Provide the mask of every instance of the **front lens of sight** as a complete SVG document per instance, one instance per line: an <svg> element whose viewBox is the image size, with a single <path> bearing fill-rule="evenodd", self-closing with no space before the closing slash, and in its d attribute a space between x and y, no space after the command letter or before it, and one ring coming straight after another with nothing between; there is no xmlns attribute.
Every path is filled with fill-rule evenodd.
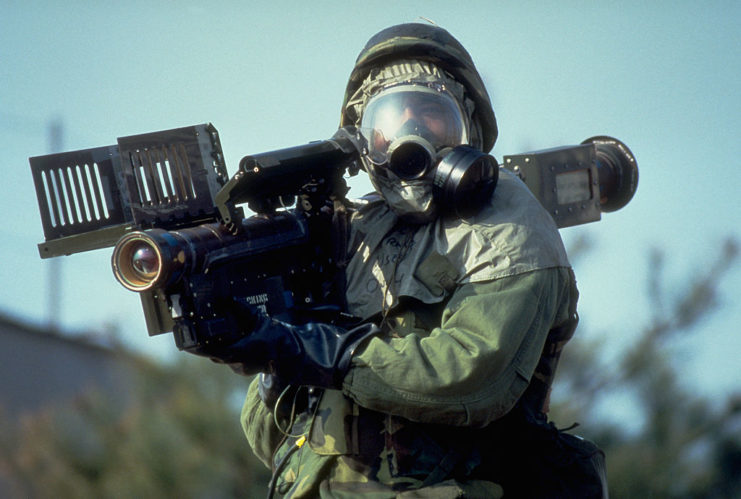
<svg viewBox="0 0 741 499"><path fill-rule="evenodd" d="M126 288L135 291L144 291L151 288L156 280L160 277L162 263L160 254L154 243L140 234L132 233L123 238L115 247L112 259L114 274L117 280Z"/></svg>
<svg viewBox="0 0 741 499"><path fill-rule="evenodd" d="M156 276L159 270L159 259L157 253L150 245L141 242L140 246L133 249L131 265L134 272L144 280L151 280Z"/></svg>

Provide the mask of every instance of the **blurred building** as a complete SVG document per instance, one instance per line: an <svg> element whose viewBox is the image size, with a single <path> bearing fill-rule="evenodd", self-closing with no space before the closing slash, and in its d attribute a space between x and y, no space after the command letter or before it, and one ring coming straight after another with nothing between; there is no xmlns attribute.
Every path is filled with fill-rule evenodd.
<svg viewBox="0 0 741 499"><path fill-rule="evenodd" d="M81 335L65 335L13 318L0 312L0 380L0 410L15 420L25 412L34 411L53 403L67 401L91 389L116 392L123 401L128 398L136 369L136 365L131 354L99 344Z"/></svg>
<svg viewBox="0 0 741 499"><path fill-rule="evenodd" d="M70 401L90 390L99 390L115 394L114 399L125 405L130 401L137 370L136 358L123 350L111 348L92 341L90 337L65 335L11 317L0 312L0 399L2 420L11 424L19 423L24 414L41 410L48 406ZM0 497L11 497L11 488L0 468Z"/></svg>

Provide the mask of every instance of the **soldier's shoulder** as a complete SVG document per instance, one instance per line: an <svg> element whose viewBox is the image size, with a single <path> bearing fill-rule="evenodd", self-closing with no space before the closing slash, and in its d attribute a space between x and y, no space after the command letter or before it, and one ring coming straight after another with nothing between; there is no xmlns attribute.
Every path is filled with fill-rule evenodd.
<svg viewBox="0 0 741 499"><path fill-rule="evenodd" d="M471 281L497 278L549 267L568 266L568 259L555 222L520 179L508 172L501 170L498 184L489 202L475 215L467 219L446 221L437 233L446 256L460 267L465 269L464 275Z"/></svg>
<svg viewBox="0 0 741 499"><path fill-rule="evenodd" d="M539 232L545 231L552 232L558 232L554 220L528 188L516 175L505 169L500 169L499 179L496 188L487 203L473 216L467 219L461 220L459 224L451 224L451 226L459 225L464 226L469 230L489 231L492 227L500 225L510 225L535 228Z"/></svg>

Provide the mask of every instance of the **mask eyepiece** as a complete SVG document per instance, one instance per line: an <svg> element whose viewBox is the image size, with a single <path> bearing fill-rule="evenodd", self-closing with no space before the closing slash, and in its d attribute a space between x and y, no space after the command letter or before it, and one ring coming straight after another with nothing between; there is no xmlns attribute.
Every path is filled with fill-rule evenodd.
<svg viewBox="0 0 741 499"><path fill-rule="evenodd" d="M433 150L468 143L468 125L458 101L443 88L414 84L402 84L384 89L369 100L363 114L359 128L368 141L368 155L374 163L378 165L389 162L392 146L396 143L417 136L427 141Z"/></svg>

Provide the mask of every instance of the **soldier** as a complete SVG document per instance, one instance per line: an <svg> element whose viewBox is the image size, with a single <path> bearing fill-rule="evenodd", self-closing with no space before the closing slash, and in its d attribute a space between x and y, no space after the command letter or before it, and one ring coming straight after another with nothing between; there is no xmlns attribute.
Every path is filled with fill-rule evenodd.
<svg viewBox="0 0 741 499"><path fill-rule="evenodd" d="M547 456L537 446L563 435L545 422L549 392L560 351L575 328L577 293L574 277L555 223L520 180L501 169L495 191L466 219L445 214L433 193L434 167L412 172L390 168L388 158L395 139L416 140L437 155L463 143L488 153L497 139L497 125L489 96L468 52L446 31L434 25L413 23L391 27L373 36L360 54L350 77L342 109L341 126L356 125L369 140L364 166L377 193L350 209L345 276L347 312L363 320L351 329L323 323L288 325L247 307L238 314L246 336L229 347L204 353L246 374L261 373L250 386L242 413L242 425L255 454L275 471L270 491L293 497L369 495L376 497L495 497L552 493L552 482L539 489L538 477L547 473ZM599 459L599 451L588 451L585 460ZM600 496L601 483L587 493ZM575 497L573 489L556 492Z"/></svg>

